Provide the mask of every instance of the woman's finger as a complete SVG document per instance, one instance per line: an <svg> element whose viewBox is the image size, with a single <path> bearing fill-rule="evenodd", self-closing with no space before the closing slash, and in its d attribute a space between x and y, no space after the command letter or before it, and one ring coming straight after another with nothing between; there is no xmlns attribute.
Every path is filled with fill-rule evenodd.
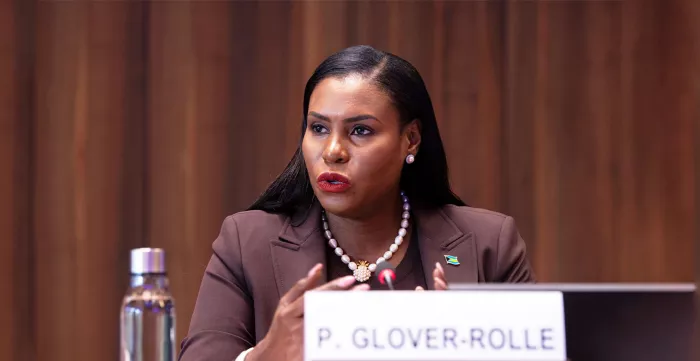
<svg viewBox="0 0 700 361"><path fill-rule="evenodd" d="M434 282L436 291L437 290L445 290L447 289L447 285L446 283L443 279L436 277L434 277Z"/></svg>
<svg viewBox="0 0 700 361"><path fill-rule="evenodd" d="M444 270L440 264L436 262L435 267L433 273L433 277L435 281L435 289L438 290L446 290L447 288L447 281L445 275Z"/></svg>
<svg viewBox="0 0 700 361"><path fill-rule="evenodd" d="M344 290L348 289L356 283L355 277L351 275L346 276L338 278L331 281L319 287L315 288L315 290Z"/></svg>
<svg viewBox="0 0 700 361"><path fill-rule="evenodd" d="M444 279L445 277L445 273L443 268L440 263L437 263L437 267L439 271L443 277Z"/></svg>
<svg viewBox="0 0 700 361"><path fill-rule="evenodd" d="M353 286L351 289L351 291L366 291L370 289L370 288L369 284L358 284L360 285Z"/></svg>
<svg viewBox="0 0 700 361"><path fill-rule="evenodd" d="M420 286L417 286L415 290L418 291L424 291L424 288Z"/></svg>
<svg viewBox="0 0 700 361"><path fill-rule="evenodd" d="M446 279L443 267L439 264L441 263L437 263L435 264L434 275L437 276L441 277L444 279Z"/></svg>
<svg viewBox="0 0 700 361"><path fill-rule="evenodd" d="M356 281L354 277L355 276L347 276L335 279L323 285L313 289L314 290L324 291L337 290L348 290L354 285ZM303 295L292 302L289 307L288 314L293 317L303 317L304 311L304 297ZM369 288L369 285L364 286L362 284L355 286L360 288L359 291L366 287Z"/></svg>

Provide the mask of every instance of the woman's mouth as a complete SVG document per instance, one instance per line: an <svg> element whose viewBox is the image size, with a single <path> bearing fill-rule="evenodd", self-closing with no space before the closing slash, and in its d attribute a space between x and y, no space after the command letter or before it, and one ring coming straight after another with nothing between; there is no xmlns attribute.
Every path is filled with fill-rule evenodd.
<svg viewBox="0 0 700 361"><path fill-rule="evenodd" d="M317 183L322 191L333 193L338 193L346 191L351 185L349 179L341 174L325 172L320 175L317 179Z"/></svg>

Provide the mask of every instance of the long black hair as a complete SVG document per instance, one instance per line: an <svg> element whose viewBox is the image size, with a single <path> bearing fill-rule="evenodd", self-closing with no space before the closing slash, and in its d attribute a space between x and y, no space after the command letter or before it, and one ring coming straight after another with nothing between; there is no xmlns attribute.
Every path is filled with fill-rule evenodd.
<svg viewBox="0 0 700 361"><path fill-rule="evenodd" d="M417 119L420 125L421 139L419 151L416 155L414 163L403 167L400 182L401 187L414 204L422 207L433 208L448 204L465 205L452 191L449 183L447 159L439 133L431 99L424 83L418 72L410 63L395 55L377 50L369 46L354 46L331 55L318 66L307 82L304 93L303 120L299 145L287 167L271 184L249 209L292 215L296 212L308 209L315 200L301 149L301 145L307 126L307 115L310 98L314 89L322 80L332 77L342 77L352 74L358 74L371 80L390 96L399 113L402 127Z"/></svg>

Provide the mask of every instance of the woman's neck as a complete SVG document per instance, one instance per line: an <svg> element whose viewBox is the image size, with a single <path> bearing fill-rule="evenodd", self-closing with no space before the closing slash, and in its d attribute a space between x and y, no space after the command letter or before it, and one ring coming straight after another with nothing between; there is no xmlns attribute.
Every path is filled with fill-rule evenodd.
<svg viewBox="0 0 700 361"><path fill-rule="evenodd" d="M339 246L353 259L361 259L373 263L387 251L397 235L401 224L403 209L399 194L392 201L380 202L378 207L372 207L375 211L361 219L351 219L339 217L332 214L327 214L330 229ZM410 239L410 234L413 227L409 226L408 233L404 238L404 242L391 259L392 264L396 264L402 259Z"/></svg>

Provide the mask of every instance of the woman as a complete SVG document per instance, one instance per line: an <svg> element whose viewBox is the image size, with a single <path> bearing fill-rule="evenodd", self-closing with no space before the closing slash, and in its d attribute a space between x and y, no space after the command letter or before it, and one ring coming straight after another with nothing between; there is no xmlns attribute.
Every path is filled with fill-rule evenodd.
<svg viewBox="0 0 700 361"><path fill-rule="evenodd" d="M303 293L309 289L354 290L382 289L373 274L379 262L388 262L397 269L396 289L445 290L449 282L533 282L534 278L524 245L511 218L494 212L467 207L450 189L446 158L428 91L416 69L403 59L367 46L347 48L329 57L316 70L307 83L304 96L301 143L288 166L248 211L228 216L213 246L214 253L205 273L187 336L183 342L180 359L184 361L232 361L302 360Z"/></svg>

